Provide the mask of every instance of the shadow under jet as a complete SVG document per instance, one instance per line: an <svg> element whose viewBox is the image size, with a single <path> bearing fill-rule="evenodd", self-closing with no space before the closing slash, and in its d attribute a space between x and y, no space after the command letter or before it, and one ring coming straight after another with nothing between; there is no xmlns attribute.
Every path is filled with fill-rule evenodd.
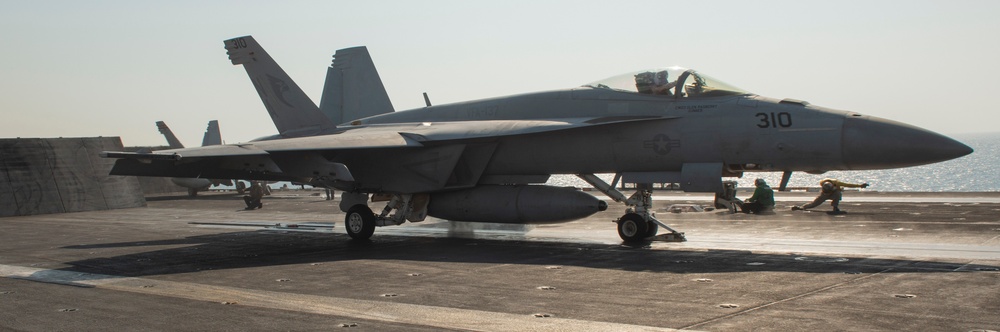
<svg viewBox="0 0 1000 332"><path fill-rule="evenodd" d="M810 256L791 254L757 253L733 250L650 249L648 245L629 245L452 238L395 236L385 235L362 241L350 240L346 235L243 231L167 240L95 244L62 247L66 249L95 250L98 256L101 249L156 246L184 246L67 262L70 266L61 270L130 277L177 274L201 271L349 261L396 261L470 263L534 266L566 266L627 271L680 274L750 272L842 273L914 273L972 271L996 271L999 267L952 261L928 261L916 259Z"/></svg>

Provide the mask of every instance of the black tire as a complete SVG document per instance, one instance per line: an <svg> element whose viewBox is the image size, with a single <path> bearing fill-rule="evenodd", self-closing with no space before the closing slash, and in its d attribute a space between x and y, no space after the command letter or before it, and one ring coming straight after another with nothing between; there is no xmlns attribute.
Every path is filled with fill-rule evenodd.
<svg viewBox="0 0 1000 332"><path fill-rule="evenodd" d="M656 223L649 221L647 227L646 238L656 236L659 227Z"/></svg>
<svg viewBox="0 0 1000 332"><path fill-rule="evenodd" d="M624 242L639 242L647 238L648 229L649 222L643 219L639 214L629 213L620 218L618 222L618 233Z"/></svg>
<svg viewBox="0 0 1000 332"><path fill-rule="evenodd" d="M374 232L376 226L375 221L376 218L372 210L365 205L361 205L360 204L352 207L348 212L345 218L345 228L348 234L352 239L361 240L365 240L370 239Z"/></svg>
<svg viewBox="0 0 1000 332"><path fill-rule="evenodd" d="M188 188L188 196L191 197L197 197L198 193L198 190L194 188Z"/></svg>

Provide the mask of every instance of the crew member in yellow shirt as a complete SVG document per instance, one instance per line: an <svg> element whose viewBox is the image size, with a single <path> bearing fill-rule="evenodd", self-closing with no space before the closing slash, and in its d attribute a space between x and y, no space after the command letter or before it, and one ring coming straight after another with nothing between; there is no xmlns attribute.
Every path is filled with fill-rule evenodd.
<svg viewBox="0 0 1000 332"><path fill-rule="evenodd" d="M818 206L827 200L831 200L831 204L833 208L833 213L843 213L839 208L839 204L842 199L842 194L843 188L866 188L870 185L868 183L858 184L854 184L840 181L836 179L827 178L820 181L821 191L820 195L811 203L801 206L793 206L791 210L801 210L810 209Z"/></svg>

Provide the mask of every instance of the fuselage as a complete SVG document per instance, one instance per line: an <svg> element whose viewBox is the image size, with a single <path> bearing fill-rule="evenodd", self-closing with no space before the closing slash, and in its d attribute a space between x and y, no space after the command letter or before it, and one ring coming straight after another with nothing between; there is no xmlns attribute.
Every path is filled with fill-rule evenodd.
<svg viewBox="0 0 1000 332"><path fill-rule="evenodd" d="M550 120L589 118L612 122L618 119L649 118L571 130L496 138L498 143L485 175L516 175L618 172L655 172L680 170L685 163L722 163L726 171L734 174L745 171L821 171L895 168L925 164L954 158L972 152L967 146L939 134L888 120L811 105L803 101L773 99L751 94L694 98L675 98L671 96L646 95L607 89L583 87L575 89L535 93L428 107L386 114L355 121L355 126L396 123L501 120Z"/></svg>

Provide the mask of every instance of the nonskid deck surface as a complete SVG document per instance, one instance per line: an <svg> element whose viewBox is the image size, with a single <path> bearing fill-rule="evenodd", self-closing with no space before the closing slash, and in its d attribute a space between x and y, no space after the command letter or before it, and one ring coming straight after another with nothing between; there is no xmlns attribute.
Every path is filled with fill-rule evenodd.
<svg viewBox="0 0 1000 332"><path fill-rule="evenodd" d="M210 194L197 198L163 196L150 199L147 208L6 218L0 220L0 329L18 330L105 330L118 327L159 330L391 330L642 330L673 329L706 330L1000 330L1000 298L1000 205L997 194L920 194L846 193L841 207L850 213L831 217L826 204L814 212L788 211L788 207L811 199L810 193L779 193L777 213L770 215L731 215L712 212L666 213L671 204L708 204L700 195L656 194L673 198L655 201L659 219L686 233L689 242L622 245L611 221L621 213L620 205L580 221L550 225L465 224L436 220L377 229L372 241L351 241L343 231L343 216L336 204L308 191L287 191L264 198L265 209L243 212L241 198L232 194ZM333 233L263 231L242 227L198 226L189 222L234 223L336 223Z"/></svg>

